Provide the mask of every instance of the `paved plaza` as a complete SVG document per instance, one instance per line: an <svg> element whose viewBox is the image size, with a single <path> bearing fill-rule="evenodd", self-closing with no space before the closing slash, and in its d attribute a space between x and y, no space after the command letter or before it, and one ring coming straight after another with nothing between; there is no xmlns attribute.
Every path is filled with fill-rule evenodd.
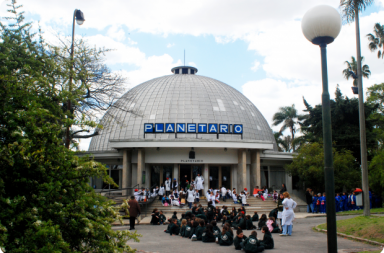
<svg viewBox="0 0 384 253"><path fill-rule="evenodd" d="M200 241L192 241L188 239L172 236L162 231L168 227L165 225L156 226L148 225L136 225L137 232L143 235L139 243L129 241L129 244L140 252L160 252L175 253L184 252L182 253L193 252L205 253L212 252L241 252L235 250L233 245L228 247L220 246L214 243L203 243ZM295 253L300 252L307 253L327 252L327 243L326 234L313 231L312 228L317 225L326 222L326 217L313 217L311 218L297 218L294 222L293 233L291 237L282 237L277 234L273 234L275 245L275 249L263 251L266 252L274 252ZM379 250L379 247L338 237L338 244L339 252L358 252L363 250ZM356 216L338 216L337 219L348 219ZM263 234L257 229L258 238L262 238ZM249 236L251 231L244 231L245 236ZM115 227L115 229L125 229L128 227Z"/></svg>

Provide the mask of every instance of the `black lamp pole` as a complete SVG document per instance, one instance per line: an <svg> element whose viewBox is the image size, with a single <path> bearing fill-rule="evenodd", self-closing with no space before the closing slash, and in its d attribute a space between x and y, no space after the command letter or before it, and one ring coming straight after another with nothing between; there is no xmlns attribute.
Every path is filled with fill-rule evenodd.
<svg viewBox="0 0 384 253"><path fill-rule="evenodd" d="M337 253L336 214L335 207L334 174L333 158L332 147L332 130L331 121L330 98L328 87L327 59L326 49L328 43L322 42L319 44L321 51L322 82L323 89L322 98L322 122L323 126L324 160L325 187L326 197L326 207L327 239L328 253Z"/></svg>
<svg viewBox="0 0 384 253"><path fill-rule="evenodd" d="M74 56L74 47L75 27L75 22L77 18L77 20L79 25L80 25L85 21L83 13L79 10L75 9L73 16L72 37L71 49L70 56L71 63L70 67L69 86L69 97L71 93L72 87L73 74ZM66 133L66 140L65 145L68 150L70 146L70 126L67 126ZM68 98L67 105L67 109L69 112L69 116L70 118L72 114L71 97Z"/></svg>

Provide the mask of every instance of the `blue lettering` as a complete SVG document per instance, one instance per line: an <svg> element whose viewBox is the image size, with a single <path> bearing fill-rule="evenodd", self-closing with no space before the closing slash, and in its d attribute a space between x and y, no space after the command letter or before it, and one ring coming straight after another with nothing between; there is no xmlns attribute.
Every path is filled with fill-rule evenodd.
<svg viewBox="0 0 384 253"><path fill-rule="evenodd" d="M196 133L196 124L187 124L188 132L189 133Z"/></svg>
<svg viewBox="0 0 384 253"><path fill-rule="evenodd" d="M185 124L183 123L177 123L177 132L180 133L185 133Z"/></svg>
<svg viewBox="0 0 384 253"><path fill-rule="evenodd" d="M168 133L174 133L175 131L175 124L171 123L166 123L166 128L165 132Z"/></svg>
<svg viewBox="0 0 384 253"><path fill-rule="evenodd" d="M198 124L198 132L201 133L206 133L207 131L207 124Z"/></svg>
<svg viewBox="0 0 384 253"><path fill-rule="evenodd" d="M145 125L144 123L144 132L147 133L152 133L153 131L153 124L146 123Z"/></svg>
<svg viewBox="0 0 384 253"><path fill-rule="evenodd" d="M164 131L164 124L160 123L156 123L155 126L155 132L158 133L163 133Z"/></svg>
<svg viewBox="0 0 384 253"><path fill-rule="evenodd" d="M220 133L225 133L225 134L229 133L228 128L228 124L220 124Z"/></svg>
<svg viewBox="0 0 384 253"><path fill-rule="evenodd" d="M236 134L242 134L243 132L243 125L237 124L236 123L233 127L233 132Z"/></svg>
<svg viewBox="0 0 384 253"><path fill-rule="evenodd" d="M209 133L217 133L218 132L217 125L218 124L209 124Z"/></svg>

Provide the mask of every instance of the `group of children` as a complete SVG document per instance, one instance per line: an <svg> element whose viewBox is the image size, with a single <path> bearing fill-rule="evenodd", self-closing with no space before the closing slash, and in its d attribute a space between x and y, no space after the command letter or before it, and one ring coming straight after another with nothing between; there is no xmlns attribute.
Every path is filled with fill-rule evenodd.
<svg viewBox="0 0 384 253"><path fill-rule="evenodd" d="M247 215L244 207L240 207L237 211L234 207L230 213L225 205L220 210L215 208L210 200L207 208L204 210L201 205L195 205L190 212L189 210L186 214L182 214L182 218L179 220L176 212L169 221L168 228L164 232L168 233L172 236L181 236L181 238L187 238L193 241L211 242L215 242L222 246L227 246L234 245L236 250L242 249L246 252L260 252L266 249L274 249L274 242L271 233L276 233L278 228L272 216L268 221L264 213L260 219L256 211L253 216ZM258 221L258 226L264 235L262 240L257 238L256 226L253 225L253 221ZM254 230L248 238L244 235L243 230ZM222 231L217 225L222 219L223 225ZM235 236L232 227L237 231Z"/></svg>
<svg viewBox="0 0 384 253"><path fill-rule="evenodd" d="M354 210L358 210L362 208L358 206L356 204L356 197L355 192L352 192L348 194L346 192L342 193L337 193L335 197L335 200L336 212L340 212ZM317 195L313 195L312 198L312 206L311 204L312 213L326 213L326 193L324 192L323 194L319 193Z"/></svg>

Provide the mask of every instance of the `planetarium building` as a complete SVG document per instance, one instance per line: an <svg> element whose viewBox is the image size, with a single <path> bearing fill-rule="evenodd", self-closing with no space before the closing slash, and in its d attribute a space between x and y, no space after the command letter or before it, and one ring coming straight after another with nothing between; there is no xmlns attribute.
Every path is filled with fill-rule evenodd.
<svg viewBox="0 0 384 253"><path fill-rule="evenodd" d="M247 188L252 189L256 186L265 186L279 190L282 183L286 183L289 192L292 188L292 180L284 170L284 165L292 161L291 153L278 152L276 143L270 127L258 108L241 93L227 84L211 78L197 75L197 69L193 67L183 66L172 68L173 74L153 79L136 86L121 97L109 110L102 119L103 128L98 136L92 138L88 151L96 160L107 164L110 169L110 174L120 188L137 186L149 188L164 183L167 177L176 178L178 182L186 176L190 180L200 174L204 177L204 188L217 188L222 186L239 189ZM94 177L91 181L92 186L97 189L106 188L101 180Z"/></svg>

